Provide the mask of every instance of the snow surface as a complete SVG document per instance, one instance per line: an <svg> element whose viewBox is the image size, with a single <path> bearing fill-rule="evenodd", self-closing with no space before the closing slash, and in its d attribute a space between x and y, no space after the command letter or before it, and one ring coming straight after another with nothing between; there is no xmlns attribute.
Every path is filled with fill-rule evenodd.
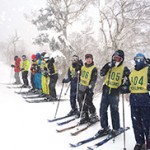
<svg viewBox="0 0 150 150"><path fill-rule="evenodd" d="M57 126L56 122L52 123L47 122L47 119L53 119L57 105L57 102L41 103L34 104L25 102L21 95L16 94L14 91L18 91L21 89L9 89L4 83L14 82L12 81L13 74L11 74L11 68L7 66L2 63L0 63L1 80L0 85L0 142L0 149L3 150L56 150L61 149L66 150L70 150L74 149L79 150L86 150L87 146L91 146L102 139L98 139L92 142L83 145L77 148L73 148L69 147L69 143L75 143L79 141L89 137L95 134L100 128L100 124L98 123L92 127L87 130L76 136L71 136L70 133L72 130L61 133L57 133L56 130ZM126 125L132 128L126 132L126 150L132 150L135 144L130 115L130 107L128 102L125 102L125 111ZM112 140L97 149L106 150L119 150L123 149L123 135L121 135L116 138L114 143ZM70 106L69 101L64 101L60 103L58 112L57 117L62 116L66 114L70 111ZM97 108L97 113L99 110L100 94L95 94L94 99L94 103ZM120 101L120 108L121 126L122 124L122 101ZM57 85L57 89L59 89L56 94L60 93L61 86ZM65 97L64 95L66 88L63 91L63 97ZM65 96L69 98L69 95Z"/></svg>

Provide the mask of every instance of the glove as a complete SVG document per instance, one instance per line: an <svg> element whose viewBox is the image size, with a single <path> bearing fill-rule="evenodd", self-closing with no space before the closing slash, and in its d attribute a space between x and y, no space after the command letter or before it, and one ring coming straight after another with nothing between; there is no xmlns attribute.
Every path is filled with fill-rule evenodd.
<svg viewBox="0 0 150 150"><path fill-rule="evenodd" d="M15 67L15 65L11 65L11 67Z"/></svg>
<svg viewBox="0 0 150 150"><path fill-rule="evenodd" d="M47 69L48 68L44 67L44 70L47 71Z"/></svg>
<svg viewBox="0 0 150 150"><path fill-rule="evenodd" d="M25 68L21 68L20 71L23 71L24 69Z"/></svg>
<svg viewBox="0 0 150 150"><path fill-rule="evenodd" d="M90 84L85 91L85 93L92 93L92 86Z"/></svg>
<svg viewBox="0 0 150 150"><path fill-rule="evenodd" d="M108 63L109 68L113 68L114 67L116 62L114 61Z"/></svg>
<svg viewBox="0 0 150 150"><path fill-rule="evenodd" d="M123 84L120 88L120 93L125 94L126 93L130 93L128 86L124 85Z"/></svg>
<svg viewBox="0 0 150 150"><path fill-rule="evenodd" d="M64 78L62 81L62 83L67 83L66 79Z"/></svg>
<svg viewBox="0 0 150 150"><path fill-rule="evenodd" d="M51 75L47 72L45 72L44 75L45 77L49 77Z"/></svg>

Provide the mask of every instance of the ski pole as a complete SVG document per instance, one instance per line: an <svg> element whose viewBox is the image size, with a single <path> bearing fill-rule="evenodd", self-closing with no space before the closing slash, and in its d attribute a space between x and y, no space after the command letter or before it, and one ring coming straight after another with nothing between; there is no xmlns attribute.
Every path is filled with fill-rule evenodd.
<svg viewBox="0 0 150 150"><path fill-rule="evenodd" d="M56 111L54 117L55 119L58 111L60 100L62 93L64 85L64 84L63 82L61 90L58 101Z"/></svg>
<svg viewBox="0 0 150 150"><path fill-rule="evenodd" d="M70 82L67 88L65 93L63 94L66 95L68 91L71 84L71 82Z"/></svg>
<svg viewBox="0 0 150 150"><path fill-rule="evenodd" d="M83 111L83 110L85 103L87 95L87 93L85 93L84 98L82 104L81 111L80 109L80 114L79 118L81 119L81 118ZM78 124L79 127L80 123L80 121Z"/></svg>
<svg viewBox="0 0 150 150"><path fill-rule="evenodd" d="M77 84L76 97L76 101L77 103L79 89L79 79L80 71L78 71L77 74Z"/></svg>
<svg viewBox="0 0 150 150"><path fill-rule="evenodd" d="M122 107L123 113L122 111L123 115L123 127L125 130L125 113L124 100L124 94L122 94ZM126 150L126 138L125 131L123 135L124 139L124 146L123 150Z"/></svg>
<svg viewBox="0 0 150 150"><path fill-rule="evenodd" d="M13 74L12 76L13 70L13 68L11 68L10 76L9 85L11 82L12 78Z"/></svg>

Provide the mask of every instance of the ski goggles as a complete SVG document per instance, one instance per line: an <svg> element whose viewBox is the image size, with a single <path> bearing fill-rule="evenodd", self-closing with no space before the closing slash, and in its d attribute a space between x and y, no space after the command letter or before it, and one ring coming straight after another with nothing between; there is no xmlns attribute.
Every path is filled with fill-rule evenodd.
<svg viewBox="0 0 150 150"><path fill-rule="evenodd" d="M135 61L139 62L144 61L145 58L143 57L135 57L134 60Z"/></svg>
<svg viewBox="0 0 150 150"><path fill-rule="evenodd" d="M114 55L113 58L113 60L117 62L121 62L122 61L122 57L118 56L119 55Z"/></svg>

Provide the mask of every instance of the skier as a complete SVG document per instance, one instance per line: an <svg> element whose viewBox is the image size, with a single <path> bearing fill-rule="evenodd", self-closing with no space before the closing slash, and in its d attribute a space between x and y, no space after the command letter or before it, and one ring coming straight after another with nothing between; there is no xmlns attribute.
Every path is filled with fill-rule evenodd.
<svg viewBox="0 0 150 150"><path fill-rule="evenodd" d="M89 122L93 123L98 121L98 117L96 113L96 109L94 105L93 104L93 89L94 91L95 84L97 80L97 69L95 65L94 66L93 55L91 54L86 54L85 57L85 65L82 66L81 71L80 77L79 90L78 99L80 111L80 123L82 124L88 122Z"/></svg>
<svg viewBox="0 0 150 150"><path fill-rule="evenodd" d="M77 86L77 85L79 82L79 73L83 64L82 60L79 60L79 57L77 55L73 55L72 59L72 63L68 70L68 77L63 79L62 82L62 83L66 83L70 82L70 101L71 109L69 113L68 114L69 116L73 115L77 115L79 114L76 102Z"/></svg>
<svg viewBox="0 0 150 150"><path fill-rule="evenodd" d="M31 88L30 92L34 92L36 88L35 83L35 78L36 68L35 70L36 64L36 55L34 54L31 55L32 62L30 70L31 72L31 80L32 90Z"/></svg>
<svg viewBox="0 0 150 150"><path fill-rule="evenodd" d="M100 130L102 134L102 132L107 134L110 129L108 123L108 113L107 115L108 106L110 106L111 115L112 125L113 130L110 132L115 135L120 128L120 121L118 103L119 105L119 99L120 89L122 85L123 81L124 78L129 76L130 72L128 68L123 65L124 59L124 52L121 50L116 50L114 54L113 53L111 62L106 63L102 69L100 71L100 75L102 76L106 76L102 90L102 94L100 106L100 112L99 110L100 118L100 122L102 129Z"/></svg>
<svg viewBox="0 0 150 150"><path fill-rule="evenodd" d="M17 56L14 57L15 65L12 64L11 67L15 68L14 69L15 74L14 77L16 81L15 80L14 84L18 84L16 85L21 84L19 73L20 73L20 65L21 59Z"/></svg>
<svg viewBox="0 0 150 150"><path fill-rule="evenodd" d="M21 64L21 68L20 66L22 73L23 85L21 86L25 88L29 87L28 77L28 73L30 65L30 63L26 56L27 55L22 55L22 60L23 60Z"/></svg>
<svg viewBox="0 0 150 150"><path fill-rule="evenodd" d="M134 70L133 70L129 76L129 89L131 94L130 95L131 114L131 115L134 132L135 138L137 144L135 145L134 150L142 150L142 148L145 148L145 150L149 150L150 148L150 116L149 118L150 112L150 69L148 65L147 64L146 59L143 53L137 53L134 58L135 64Z"/></svg>
<svg viewBox="0 0 150 150"><path fill-rule="evenodd" d="M55 62L54 58L50 58L50 57L48 53L44 55L44 60L46 61L47 65L48 66L44 69L48 71L46 72L45 76L50 77L49 88L49 96L47 98L48 101L55 100L57 100L56 89L55 89L58 78L58 74L56 69L56 65L54 64Z"/></svg>
<svg viewBox="0 0 150 150"><path fill-rule="evenodd" d="M40 94L41 96L42 92L42 88L41 81L42 77L41 68L40 66L42 61L41 56L40 52L39 54L38 52L36 55L36 62L35 71L36 69L35 78L35 85L36 89L34 93Z"/></svg>
<svg viewBox="0 0 150 150"><path fill-rule="evenodd" d="M49 84L50 80L49 76L47 76L48 71L47 66L47 64L45 60L44 61L44 57L46 53L47 52L43 52L42 51L41 56L42 61L40 66L41 68L42 77L41 81L42 87L42 94L39 96L44 97L48 97L49 93Z"/></svg>

